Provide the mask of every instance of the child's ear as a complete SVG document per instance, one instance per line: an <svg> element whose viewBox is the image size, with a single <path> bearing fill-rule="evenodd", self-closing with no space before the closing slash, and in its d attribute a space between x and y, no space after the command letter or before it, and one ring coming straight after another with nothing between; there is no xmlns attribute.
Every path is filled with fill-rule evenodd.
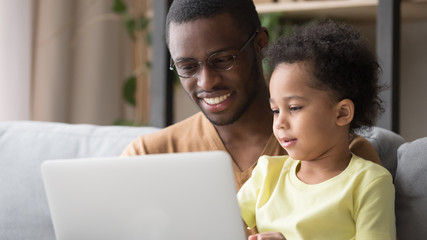
<svg viewBox="0 0 427 240"><path fill-rule="evenodd" d="M345 100L341 100L336 106L337 106L337 116L336 121L337 125L342 126L344 126L350 124L353 119L354 113L354 103L349 99L343 99Z"/></svg>

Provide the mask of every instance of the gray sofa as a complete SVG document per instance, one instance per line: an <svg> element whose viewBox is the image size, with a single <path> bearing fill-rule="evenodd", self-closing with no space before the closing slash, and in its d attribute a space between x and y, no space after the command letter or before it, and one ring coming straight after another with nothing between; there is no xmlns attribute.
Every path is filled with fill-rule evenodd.
<svg viewBox="0 0 427 240"><path fill-rule="evenodd" d="M138 136L150 133L159 130L156 128L144 127L100 126L90 125L55 123L26 121L13 121L11 122L0 122L0 240L50 240L55 239L49 211L41 178L40 165L44 160L54 159L90 157L103 157L118 156L130 142Z"/></svg>
<svg viewBox="0 0 427 240"><path fill-rule="evenodd" d="M40 173L40 164L45 160L50 159L117 156L122 152L126 145L138 136L157 131L160 129L149 127L128 127L87 125L24 121L13 121L9 122L0 122L0 240L50 240L55 238ZM405 143L402 137L387 130L375 127L372 130L358 133L369 139L379 154L384 165L392 174L395 180L396 192L396 209L398 233L400 240L411 239L426 239L427 231L425 224L427 220L427 191L426 187L427 179L427 137L410 143Z"/></svg>

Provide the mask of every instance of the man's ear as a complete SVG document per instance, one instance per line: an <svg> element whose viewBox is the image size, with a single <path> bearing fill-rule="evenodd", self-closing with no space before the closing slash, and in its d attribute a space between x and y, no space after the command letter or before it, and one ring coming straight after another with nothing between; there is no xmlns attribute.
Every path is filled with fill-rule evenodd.
<svg viewBox="0 0 427 240"><path fill-rule="evenodd" d="M254 42L255 44L255 49L258 57L259 56L260 56L262 60L264 58L263 53L263 51L267 46L269 42L269 35L268 31L265 27L261 27L256 37Z"/></svg>
<svg viewBox="0 0 427 240"><path fill-rule="evenodd" d="M344 126L350 124L353 119L354 115L354 103L349 99L343 99L345 100L341 100L336 106L337 112L336 124L340 126Z"/></svg>

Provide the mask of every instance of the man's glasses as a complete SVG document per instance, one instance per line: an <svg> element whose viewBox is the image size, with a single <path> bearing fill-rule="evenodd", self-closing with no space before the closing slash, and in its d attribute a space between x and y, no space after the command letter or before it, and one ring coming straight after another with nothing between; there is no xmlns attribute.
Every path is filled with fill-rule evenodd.
<svg viewBox="0 0 427 240"><path fill-rule="evenodd" d="M217 52L212 54L208 56L205 62L216 71L225 71L229 70L234 66L235 60L240 53L245 49L258 33L258 29L244 44L238 51L238 53L234 55L226 51L222 52ZM194 59L183 59L178 61L174 63L171 57L170 62L170 70L174 70L173 69L175 65L176 73L182 78L190 78L196 76L199 72L203 63Z"/></svg>

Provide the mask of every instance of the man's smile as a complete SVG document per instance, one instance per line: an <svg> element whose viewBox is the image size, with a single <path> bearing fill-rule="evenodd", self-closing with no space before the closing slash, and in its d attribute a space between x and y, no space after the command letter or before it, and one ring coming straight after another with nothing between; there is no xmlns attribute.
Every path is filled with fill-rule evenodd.
<svg viewBox="0 0 427 240"><path fill-rule="evenodd" d="M228 94L222 96L211 98L203 98L203 99L207 104L211 105L215 105L225 101L231 94L232 93L228 93Z"/></svg>

